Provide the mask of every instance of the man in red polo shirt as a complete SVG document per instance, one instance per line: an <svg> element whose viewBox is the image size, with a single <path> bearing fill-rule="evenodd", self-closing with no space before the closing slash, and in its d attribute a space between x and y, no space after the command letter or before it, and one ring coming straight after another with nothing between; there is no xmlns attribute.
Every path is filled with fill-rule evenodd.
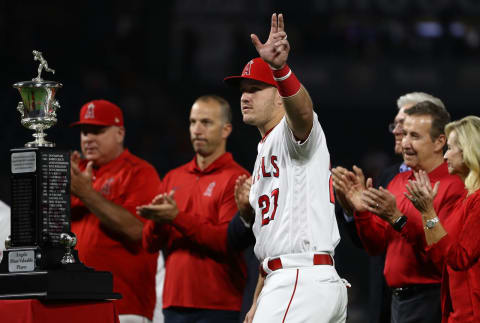
<svg viewBox="0 0 480 323"><path fill-rule="evenodd" d="M443 152L446 141L444 127L450 120L450 116L446 110L428 101L423 101L404 111L406 115L403 126L402 152L405 164L412 169L395 176L386 189L381 187L377 189L371 187L371 180L367 180L367 190L361 169L355 169L355 174L340 167L335 168L334 184L335 189L346 195L349 202L357 210L354 215L358 233L363 244L368 253L374 255L386 252L384 273L387 283L393 289L391 312L393 323L436 323L441 321L440 292L441 273L424 251L426 244L424 232L417 229L423 227L420 214L405 195L407 182L415 179L413 171L423 170L427 172L432 183L441 182L434 204L438 216L443 222L451 213L456 201L464 195L465 191L463 183L458 176L449 175Z"/></svg>
<svg viewBox="0 0 480 323"><path fill-rule="evenodd" d="M155 302L155 278L158 253L147 253L142 247L141 239L144 219L136 215L135 210L137 206L147 203L159 192L161 182L154 168L145 161L131 154L123 145L125 133L122 112L118 106L106 100L95 100L85 104L80 110L80 120L72 125L80 125L81 150L84 158L77 152L72 153L71 168L71 203L72 215L71 230L77 235L78 241L77 247L80 260L86 265L99 270L112 272L114 280L114 291L121 293L123 298L116 302L121 323L147 323L152 319Z"/></svg>
<svg viewBox="0 0 480 323"><path fill-rule="evenodd" d="M166 323L208 322L213 323L238 322L246 276L245 264L241 254L227 247L227 227L237 210L234 195L235 179L248 172L233 160L232 155L226 151L226 141L232 130L230 105L224 99L217 96L209 95L198 98L193 104L190 114L190 134L195 156L193 160L169 172L163 180L163 194L158 195L150 204L138 208L138 214L150 220L145 224L143 239L144 247L151 251L166 250L166 269L163 299L164 317Z"/></svg>

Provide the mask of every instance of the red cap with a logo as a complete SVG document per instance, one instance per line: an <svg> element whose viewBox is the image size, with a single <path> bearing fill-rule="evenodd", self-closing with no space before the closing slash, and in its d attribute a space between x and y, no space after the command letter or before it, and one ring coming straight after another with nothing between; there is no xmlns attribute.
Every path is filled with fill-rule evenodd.
<svg viewBox="0 0 480 323"><path fill-rule="evenodd" d="M244 79L249 79L259 81L275 87L277 87L277 84L274 79L272 71L270 67L264 60L258 57L249 61L245 66L240 76L230 76L223 79L225 83L230 86L238 87L241 80Z"/></svg>
<svg viewBox="0 0 480 323"><path fill-rule="evenodd" d="M112 126L123 126L124 124L123 114L120 108L116 105L106 100L93 100L83 105L80 111L80 120L77 122L71 124L70 126L82 125L84 124L89 125Z"/></svg>

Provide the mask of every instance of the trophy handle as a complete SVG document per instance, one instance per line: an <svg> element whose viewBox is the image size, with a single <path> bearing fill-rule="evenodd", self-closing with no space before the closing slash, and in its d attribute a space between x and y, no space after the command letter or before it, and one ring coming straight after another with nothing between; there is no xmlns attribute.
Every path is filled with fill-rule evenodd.
<svg viewBox="0 0 480 323"><path fill-rule="evenodd" d="M17 106L17 109L20 113L22 118L24 118L24 107L23 102L19 102Z"/></svg>
<svg viewBox="0 0 480 323"><path fill-rule="evenodd" d="M58 101L56 100L54 100L52 104L53 110L55 111L59 109L61 107Z"/></svg>
<svg viewBox="0 0 480 323"><path fill-rule="evenodd" d="M52 104L52 116L55 117L56 117L56 111L61 107L58 101L56 100L54 100Z"/></svg>

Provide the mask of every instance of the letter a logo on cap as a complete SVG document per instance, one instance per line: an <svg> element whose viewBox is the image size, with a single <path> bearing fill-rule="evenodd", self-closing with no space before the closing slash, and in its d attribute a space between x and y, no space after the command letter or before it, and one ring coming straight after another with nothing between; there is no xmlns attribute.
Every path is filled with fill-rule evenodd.
<svg viewBox="0 0 480 323"><path fill-rule="evenodd" d="M248 62L244 69L242 73L242 77L244 75L250 75L251 73L251 69L253 62L254 64L253 60L252 60Z"/></svg>
<svg viewBox="0 0 480 323"><path fill-rule="evenodd" d="M87 110L85 114L84 119L95 119L95 116L94 111L95 105L92 103L90 103L87 108Z"/></svg>

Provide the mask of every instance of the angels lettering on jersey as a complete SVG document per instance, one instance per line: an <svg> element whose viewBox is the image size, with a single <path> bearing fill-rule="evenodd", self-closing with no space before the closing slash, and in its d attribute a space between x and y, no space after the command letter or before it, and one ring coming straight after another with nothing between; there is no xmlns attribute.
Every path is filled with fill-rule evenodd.
<svg viewBox="0 0 480 323"><path fill-rule="evenodd" d="M255 176L252 177L252 185L259 181L262 178L276 177L277 179L280 175L280 171L277 163L278 157L274 155L268 157L263 156L261 159L261 164L259 168L255 171ZM267 162L265 162L266 157L267 158Z"/></svg>
<svg viewBox="0 0 480 323"><path fill-rule="evenodd" d="M256 169L254 171L254 176L252 176L252 186L264 180L279 179L280 175L279 161L277 156L274 153L270 156L262 156L260 159L260 165L256 165ZM267 225L270 221L274 220L278 206L279 188L275 187L269 194L262 194L258 199L258 207L260 208L262 215L262 226Z"/></svg>

